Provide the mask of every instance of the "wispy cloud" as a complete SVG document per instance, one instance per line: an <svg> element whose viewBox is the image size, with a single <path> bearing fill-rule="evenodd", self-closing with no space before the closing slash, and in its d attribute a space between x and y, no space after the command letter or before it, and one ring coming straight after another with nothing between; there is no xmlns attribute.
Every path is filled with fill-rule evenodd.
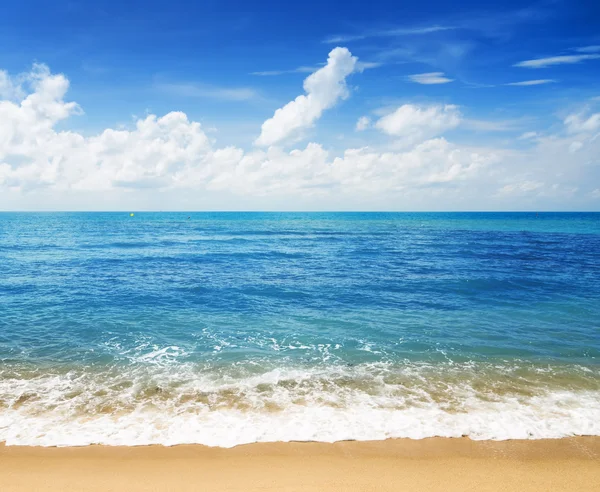
<svg viewBox="0 0 600 492"><path fill-rule="evenodd" d="M444 72L430 72L428 73L414 74L407 77L410 81L420 84L426 85L445 84L453 81L455 79L451 79L445 76Z"/></svg>
<svg viewBox="0 0 600 492"><path fill-rule="evenodd" d="M575 64L583 61L596 59L600 59L600 54L582 54L580 55L565 55L550 57L527 60L514 64L515 67L538 68L542 68L554 65L567 64Z"/></svg>
<svg viewBox="0 0 600 492"><path fill-rule="evenodd" d="M519 140L528 140L536 138L538 136L537 132L533 131L529 131L531 132L526 132L519 136Z"/></svg>
<svg viewBox="0 0 600 492"><path fill-rule="evenodd" d="M261 71L251 72L251 75L262 76L275 76L287 74L298 73L310 73L314 72L320 68L320 66L301 66L293 69L283 70L277 70Z"/></svg>
<svg viewBox="0 0 600 492"><path fill-rule="evenodd" d="M396 28L378 29L367 29L352 33L332 35L325 38L322 42L328 44L343 43L373 38L420 36L453 30L462 30L478 32L485 37L492 38L509 38L516 25L542 22L555 15L555 10L548 6L535 6L501 12L497 12L492 16L487 9L467 15L463 12L449 17L445 17L443 21L439 19L431 19L428 24L413 26L404 26Z"/></svg>
<svg viewBox="0 0 600 492"><path fill-rule="evenodd" d="M556 82L556 80L550 79L538 79L534 80L530 80L508 83L504 85L511 86L534 86L547 84Z"/></svg>
<svg viewBox="0 0 600 492"><path fill-rule="evenodd" d="M383 31L381 31L380 35L387 36L398 36L417 35L421 35L428 34L441 31L445 31L455 29L455 26L448 26L432 25L434 26L418 27L404 28L400 28Z"/></svg>
<svg viewBox="0 0 600 492"><path fill-rule="evenodd" d="M356 64L356 70L361 72L365 70L370 69L377 68L383 65L383 63L379 62L368 62L358 61Z"/></svg>
<svg viewBox="0 0 600 492"><path fill-rule="evenodd" d="M350 42L357 40L361 40L372 36L365 34L359 34L357 35L334 35L328 37L322 41L325 44L334 44Z"/></svg>
<svg viewBox="0 0 600 492"><path fill-rule="evenodd" d="M83 63L81 67L83 71L91 75L95 76L104 75L110 72L110 69L107 67L102 65L91 63Z"/></svg>
<svg viewBox="0 0 600 492"><path fill-rule="evenodd" d="M466 119L463 122L463 127L469 130L487 132L496 132L515 131L522 127L523 123L523 119L499 120L488 120Z"/></svg>
<svg viewBox="0 0 600 492"><path fill-rule="evenodd" d="M533 192L539 190L545 186L545 182L534 181L529 180L520 182L508 184L501 188L498 192L500 195L504 195L521 194Z"/></svg>
<svg viewBox="0 0 600 492"><path fill-rule="evenodd" d="M467 86L476 89L481 89L497 87L497 85L495 84L482 83L469 81L467 80L462 80L462 84L463 83Z"/></svg>
<svg viewBox="0 0 600 492"><path fill-rule="evenodd" d="M251 75L260 76L276 76L288 74L299 73L314 73L325 65L321 63L321 64L314 66L302 66L292 69L286 70L282 70L260 71L252 72ZM361 72L365 70L379 67L384 64L380 62L375 62L357 61L355 67L357 71Z"/></svg>
<svg viewBox="0 0 600 492"><path fill-rule="evenodd" d="M600 52L600 45L593 45L589 46L581 47L575 49L575 51L582 53L593 53Z"/></svg>
<svg viewBox="0 0 600 492"><path fill-rule="evenodd" d="M462 40L455 41L451 40L443 40L419 39L418 41L412 40L408 42L382 50L373 55L376 60L388 63L417 63L422 65L431 67L438 72L459 72L465 58L476 48L476 44L470 41Z"/></svg>
<svg viewBox="0 0 600 492"><path fill-rule="evenodd" d="M330 44L349 42L363 39L381 37L395 37L417 35L423 35L443 31L455 29L455 26L447 26L434 25L430 26L400 28L381 30L369 30L359 34L339 35L330 36L323 40L323 43Z"/></svg>
<svg viewBox="0 0 600 492"><path fill-rule="evenodd" d="M157 83L154 87L160 91L181 97L212 98L223 100L236 101L245 101L257 99L261 96L254 89L248 88L228 88L202 84L188 83Z"/></svg>

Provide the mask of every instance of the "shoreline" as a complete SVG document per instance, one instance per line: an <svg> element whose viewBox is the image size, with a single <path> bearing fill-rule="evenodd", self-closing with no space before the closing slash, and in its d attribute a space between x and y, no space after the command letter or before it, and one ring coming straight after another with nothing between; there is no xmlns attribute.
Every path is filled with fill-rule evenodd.
<svg viewBox="0 0 600 492"><path fill-rule="evenodd" d="M227 448L209 447L201 445L153 446L112 446L54 447L0 446L0 488L3 492L44 491L123 491L167 490L180 491L205 490L252 491L257 490L313 491L370 490L387 491L407 490L484 491L517 490L525 491L552 490L593 491L600 480L600 436L586 436L557 439L489 441L474 441L468 438L391 439L383 441L342 441L334 443L304 442L253 443Z"/></svg>

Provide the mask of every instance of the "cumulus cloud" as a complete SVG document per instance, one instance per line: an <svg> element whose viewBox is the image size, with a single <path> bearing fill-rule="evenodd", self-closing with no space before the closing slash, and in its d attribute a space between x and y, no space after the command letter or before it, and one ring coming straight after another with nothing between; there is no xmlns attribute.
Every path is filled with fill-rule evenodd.
<svg viewBox="0 0 600 492"><path fill-rule="evenodd" d="M0 70L0 99L11 100L17 99L23 96L23 92L21 87L19 83L15 83L9 76L7 72Z"/></svg>
<svg viewBox="0 0 600 492"><path fill-rule="evenodd" d="M413 82L425 85L443 84L448 83L453 81L453 79L447 78L443 72L428 72L430 73L425 73L409 75L408 79Z"/></svg>
<svg viewBox="0 0 600 492"><path fill-rule="evenodd" d="M366 116L361 116L358 120L355 127L356 131L363 131L369 127L371 123L371 122L370 118Z"/></svg>
<svg viewBox="0 0 600 492"><path fill-rule="evenodd" d="M201 129L199 123L190 123L184 113L172 112L160 118L152 115L138 121L134 130L117 130L107 129L97 136L85 137L75 132L58 132L53 129L54 124L72 113L75 106L64 102L58 92L52 97L45 86L23 101L20 106L0 102L0 119L5 123L0 126L0 184L25 190L41 187L52 187L57 189L100 190L116 187L133 188L151 187L156 188L166 187L176 182L180 173L187 171L211 157L208 139ZM54 85L64 84L64 78L58 75ZM25 104L39 98L34 107ZM211 171L208 162L202 173Z"/></svg>
<svg viewBox="0 0 600 492"><path fill-rule="evenodd" d="M461 115L457 106L453 105L442 105L421 106L410 104L406 104L401 106L391 113L384 116L377 121L374 126L383 132L391 136L397 137L400 141L408 145L413 144L441 135L445 132L457 127L461 121Z"/></svg>
<svg viewBox="0 0 600 492"><path fill-rule="evenodd" d="M579 55L565 55L549 57L527 60L514 64L515 67L536 68L544 68L550 66L564 64L574 64L589 60L600 59L600 54L583 54Z"/></svg>
<svg viewBox="0 0 600 492"><path fill-rule="evenodd" d="M138 120L132 129L107 129L97 135L85 136L75 132L56 130L56 124L81 111L76 103L65 100L69 83L65 76L52 74L46 66L36 66L30 76L30 93L19 102L4 100L0 102L0 187L15 191L50 189L57 191L158 190L192 189L217 191L222 190L238 194L266 195L274 193L287 194L301 191L304 195L325 194L328 190L378 192L463 180L487 162L488 156L458 148L443 139L431 139L403 152L380 152L370 149L348 149L340 156L333 156L319 144L311 143L304 148L288 152L276 147L248 152L235 147L215 148L198 122L190 121L183 112L171 112L161 117L150 115ZM308 94L322 99L324 90L330 99L340 97L345 89L342 74L350 72L354 63L349 54L333 51L328 67L333 67L306 82ZM430 118L447 118L453 107L436 108ZM397 133L398 127L390 123L391 133ZM429 127L441 126L432 120ZM422 117L419 125L426 128ZM346 64L344 68L337 67L338 63ZM323 107L329 103L318 102ZM429 129L428 134L438 133Z"/></svg>
<svg viewBox="0 0 600 492"><path fill-rule="evenodd" d="M582 112L565 118L562 130L556 134L536 138L533 146L517 151L456 145L440 135L457 126L462 118L457 107L404 105L377 120L374 126L390 137L378 148L351 148L335 152L315 142L288 152L276 146L246 150L234 146L218 147L207 136L202 126L181 112L172 112L162 116L148 115L126 129L110 129L91 135L65 130L68 118L74 118L83 111L76 103L68 100L69 81L64 75L51 73L44 65L36 65L30 73L4 80L3 87L11 87L0 101L0 206L7 208L19 197L19 203L37 203L39 208L52 207L64 197L75 197L67 208L80 208L77 204L92 203L91 208L107 208L109 196L122 201L130 197L149 196L149 207L170 208L160 197L191 197L186 206L193 209L203 197L228 196L231 203L266 204L308 204L316 208L355 208L359 204L374 208L441 208L445 207L490 208L490 200L498 200L502 209L516 197L545 197L549 200L572 200L579 192L589 200L597 198L590 183L598 183L600 146L598 115ZM309 95L320 92L309 84Z"/></svg>
<svg viewBox="0 0 600 492"><path fill-rule="evenodd" d="M332 107L341 99L347 98L349 94L345 79L355 70L357 59L345 48L338 48L331 50L326 65L306 78L304 82L304 89L307 95L301 95L281 108L276 110L274 116L263 123L260 136L254 142L259 146L268 146L281 143L302 130L311 127L324 111Z"/></svg>
<svg viewBox="0 0 600 492"><path fill-rule="evenodd" d="M343 157L335 158L332 165L332 174L337 182L347 190L359 190L379 193L461 182L474 176L478 171L496 160L496 156L492 153L472 151L468 149L462 149L441 138L426 141L405 152L375 152L367 148L346 150Z"/></svg>

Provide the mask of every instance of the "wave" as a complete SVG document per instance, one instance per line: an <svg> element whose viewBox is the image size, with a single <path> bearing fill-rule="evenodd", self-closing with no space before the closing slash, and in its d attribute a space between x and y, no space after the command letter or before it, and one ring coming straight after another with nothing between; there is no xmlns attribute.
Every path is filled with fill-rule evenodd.
<svg viewBox="0 0 600 492"><path fill-rule="evenodd" d="M549 366L483 364L369 363L352 366L266 368L246 363L212 367L195 364L170 364L180 356L178 347L167 347L130 366L103 369L81 368L58 371L3 369L0 375L0 440L9 445L76 446L95 444L113 445L192 444L227 447L253 442L304 441L377 440L391 438L462 437L491 440L556 438L576 435L600 435L600 376L595 368L579 366Z"/></svg>

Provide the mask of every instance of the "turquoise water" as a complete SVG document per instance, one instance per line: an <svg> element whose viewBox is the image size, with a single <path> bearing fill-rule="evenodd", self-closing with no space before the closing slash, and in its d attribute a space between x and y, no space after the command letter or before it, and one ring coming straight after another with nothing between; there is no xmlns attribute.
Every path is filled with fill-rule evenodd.
<svg viewBox="0 0 600 492"><path fill-rule="evenodd" d="M196 443L224 446L257 441L369 439L467 435L475 439L540 438L583 434L600 435L600 213L135 213L1 213L0 222L0 440L12 444L66 445L103 444Z"/></svg>

